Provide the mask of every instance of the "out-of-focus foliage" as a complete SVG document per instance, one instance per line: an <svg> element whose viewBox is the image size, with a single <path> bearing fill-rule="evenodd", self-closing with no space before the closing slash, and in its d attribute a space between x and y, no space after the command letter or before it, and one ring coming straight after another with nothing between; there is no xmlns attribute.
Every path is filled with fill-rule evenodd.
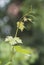
<svg viewBox="0 0 44 65"><path fill-rule="evenodd" d="M27 57L25 57L25 55L20 54L22 53L16 53L14 57L13 58L14 60L12 62L14 63L12 65L28 65L31 63L33 64L31 65L44 65L44 0L24 0L23 3L22 0L20 0L20 4L22 2L21 8L21 14L17 15L19 16L8 15L7 11L9 3L10 3L10 1L11 1L13 0L8 1L10 0L5 0L5 3L4 0L0 0L0 65L11 65L11 63L11 62L8 61L10 60L11 46L9 44L4 42L3 39L8 35L12 35L13 37L16 31L16 22L19 21L20 18L31 10L31 6L32 7L32 11L31 16L29 14L28 17L26 15L26 19L27 17L29 21L32 20L33 21L31 25L31 22L29 22L28 26L25 18L24 22L25 20L24 24L26 21L25 27L26 25L26 30L25 30L22 32L19 31L18 34L19 38L20 36L23 41L25 47L26 46L27 47L28 45L30 50L30 47L35 48L37 49L37 53L38 53L38 54L36 54L34 53L33 52L31 58ZM37 57L38 59L37 61L36 59ZM11 2L11 4L12 3L14 2ZM39 54L39 57L38 56L38 55ZM28 60L29 58L29 62ZM34 61L36 60L36 62Z"/></svg>
<svg viewBox="0 0 44 65"><path fill-rule="evenodd" d="M9 44L4 42L3 40L0 45L0 65L9 65L10 64L11 65L11 62L12 64L13 65L15 64L18 65L20 64L25 65L25 64L28 65L34 63L36 59L37 61L38 58L38 54L36 50L32 48L31 50L30 46L28 49L28 46L25 50L25 46L23 50L23 46L18 46L20 45L14 46L14 49L13 58L12 62L10 60L12 56L11 57L11 53L12 51L13 53L12 48Z"/></svg>

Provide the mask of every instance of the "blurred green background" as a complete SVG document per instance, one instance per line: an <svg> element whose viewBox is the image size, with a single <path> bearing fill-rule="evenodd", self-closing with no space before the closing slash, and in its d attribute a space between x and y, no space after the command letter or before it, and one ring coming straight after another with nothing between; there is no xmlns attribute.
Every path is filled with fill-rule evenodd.
<svg viewBox="0 0 44 65"><path fill-rule="evenodd" d="M30 64L29 63L27 64L22 61L23 65L44 65L44 0L0 0L0 65L5 65L5 63L9 61L9 58L10 54L9 56L11 48L8 44L5 44L4 40L6 36L11 35L14 37L16 30L16 22L19 21L22 16L28 12L29 12L29 11L32 5L32 10L34 17L35 15L34 21L33 19L34 25L33 23L30 29L27 28L27 30L25 30L22 32L19 31L18 34L19 38L20 36L23 41L24 46L28 46L32 48L36 48L39 55L39 56L38 60L34 63ZM13 65L21 65L20 63L18 64L18 59L15 61L13 61ZM18 57L18 54L17 55ZM14 64L15 63L17 64Z"/></svg>

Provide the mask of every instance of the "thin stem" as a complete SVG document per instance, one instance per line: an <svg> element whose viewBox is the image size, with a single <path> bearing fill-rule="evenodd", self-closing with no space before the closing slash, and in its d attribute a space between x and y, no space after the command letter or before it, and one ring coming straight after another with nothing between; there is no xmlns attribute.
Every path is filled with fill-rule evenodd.
<svg viewBox="0 0 44 65"><path fill-rule="evenodd" d="M10 54L11 54L10 59L11 65L12 65L12 62L14 54L14 46L12 46L12 50Z"/></svg>
<svg viewBox="0 0 44 65"><path fill-rule="evenodd" d="M15 37L17 37L18 30L18 26L16 32Z"/></svg>
<svg viewBox="0 0 44 65"><path fill-rule="evenodd" d="M12 46L12 50L10 54L11 54L10 60L11 64L12 65L13 58L14 54L14 46ZM19 22L23 20L22 18L23 18L27 15L32 12L32 5L31 7L31 11L27 12L24 16L20 18ZM19 28L17 26L15 37L17 37L18 32ZM19 25L20 27L20 24Z"/></svg>

